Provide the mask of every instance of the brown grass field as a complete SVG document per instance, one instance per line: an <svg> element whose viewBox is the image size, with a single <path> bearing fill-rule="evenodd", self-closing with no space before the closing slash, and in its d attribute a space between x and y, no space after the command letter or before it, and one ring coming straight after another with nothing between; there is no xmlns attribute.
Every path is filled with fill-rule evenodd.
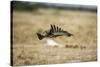
<svg viewBox="0 0 100 67"><path fill-rule="evenodd" d="M49 64L57 64L62 63L79 62L96 61L97 59L97 43L96 45L97 39L96 29L97 21L97 14L98 13L89 11L71 10L63 10L65 9L60 10L51 8L52 9L45 9L41 8L36 11L13 11L13 31L13 50L12 48L13 54L13 64L16 65L32 65ZM41 39L39 40L36 34L39 31L44 31L49 29L50 28L50 24L54 24L69 32L70 32L75 35L71 37L65 37L63 36L55 38L53 39L62 44L64 46L62 47L55 47L45 46Z"/></svg>

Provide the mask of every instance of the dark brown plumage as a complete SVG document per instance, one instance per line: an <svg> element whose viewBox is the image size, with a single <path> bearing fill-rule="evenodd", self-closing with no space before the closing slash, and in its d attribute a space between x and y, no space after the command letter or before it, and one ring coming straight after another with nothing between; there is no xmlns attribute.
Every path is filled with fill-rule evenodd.
<svg viewBox="0 0 100 67"><path fill-rule="evenodd" d="M51 26L50 30L40 33L38 31L37 35L39 39L40 40L46 37L53 38L53 37L64 36L68 36L69 37L74 35L70 33L61 29L60 27L56 26L53 24L51 24Z"/></svg>

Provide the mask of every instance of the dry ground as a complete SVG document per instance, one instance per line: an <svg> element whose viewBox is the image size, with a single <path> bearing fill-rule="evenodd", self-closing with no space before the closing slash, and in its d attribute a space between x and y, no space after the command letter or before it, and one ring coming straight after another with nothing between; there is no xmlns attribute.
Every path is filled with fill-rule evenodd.
<svg viewBox="0 0 100 67"><path fill-rule="evenodd" d="M97 39L96 38L96 27L97 17L96 12L83 11L75 10L66 10L48 9L41 9L41 8L37 10L39 11L32 11L28 12L22 11L13 11L13 50L13 61L14 65L26 65L33 64L31 65L44 64L49 64L73 62L93 61L96 61L97 59L97 55L96 48L97 50L96 43ZM59 37L54 39L59 42L66 47L51 47L46 46L41 42L43 41L38 40L36 33L39 31L44 31L49 29L50 28L50 24L54 24L59 26L63 28L65 30L75 35L72 37Z"/></svg>

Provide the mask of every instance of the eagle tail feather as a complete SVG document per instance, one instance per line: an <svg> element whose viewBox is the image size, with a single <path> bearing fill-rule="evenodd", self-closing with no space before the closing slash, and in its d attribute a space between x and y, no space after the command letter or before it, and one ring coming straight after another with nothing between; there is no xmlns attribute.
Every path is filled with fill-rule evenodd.
<svg viewBox="0 0 100 67"><path fill-rule="evenodd" d="M41 40L45 37L39 33L37 33L37 35L40 41Z"/></svg>

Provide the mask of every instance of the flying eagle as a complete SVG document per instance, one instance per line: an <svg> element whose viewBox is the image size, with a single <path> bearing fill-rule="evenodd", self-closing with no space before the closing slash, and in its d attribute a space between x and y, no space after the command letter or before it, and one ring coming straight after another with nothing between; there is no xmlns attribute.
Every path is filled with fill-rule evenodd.
<svg viewBox="0 0 100 67"><path fill-rule="evenodd" d="M68 36L69 37L74 35L70 33L61 29L60 27L56 26L53 24L51 24L51 28L48 30L44 32L40 33L38 31L37 35L40 41L41 40L44 38L49 37L47 38L52 38L60 36Z"/></svg>

